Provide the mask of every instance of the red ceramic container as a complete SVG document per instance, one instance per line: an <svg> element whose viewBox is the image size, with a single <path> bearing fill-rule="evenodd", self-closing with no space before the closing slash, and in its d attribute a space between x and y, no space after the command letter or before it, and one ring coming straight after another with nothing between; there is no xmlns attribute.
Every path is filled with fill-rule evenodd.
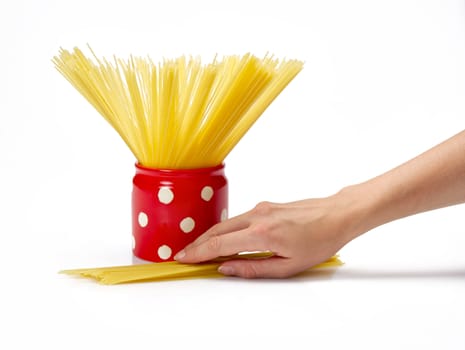
<svg viewBox="0 0 465 350"><path fill-rule="evenodd" d="M178 170L166 170L147 168L136 164L136 173L133 179L132 206L133 253L136 257L153 262L172 261L176 253L194 240L213 225L227 218L228 208L228 189L227 180L224 174L224 165L209 168Z"/></svg>

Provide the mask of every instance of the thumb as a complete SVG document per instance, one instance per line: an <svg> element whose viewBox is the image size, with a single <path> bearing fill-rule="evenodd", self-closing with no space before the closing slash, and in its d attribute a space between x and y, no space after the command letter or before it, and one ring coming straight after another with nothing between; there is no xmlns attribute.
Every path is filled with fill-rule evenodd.
<svg viewBox="0 0 465 350"><path fill-rule="evenodd" d="M249 279L254 278L282 278L289 277L301 271L294 266L291 259L279 257L270 257L272 258L260 259L239 259L227 261L220 265L218 271L223 274L229 276L236 276Z"/></svg>

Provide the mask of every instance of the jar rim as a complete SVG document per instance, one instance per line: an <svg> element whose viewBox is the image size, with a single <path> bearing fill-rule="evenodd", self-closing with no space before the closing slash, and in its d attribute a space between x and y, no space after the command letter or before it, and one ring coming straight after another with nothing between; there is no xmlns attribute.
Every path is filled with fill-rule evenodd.
<svg viewBox="0 0 465 350"><path fill-rule="evenodd" d="M177 175L190 175L202 173L211 173L219 170L222 171L226 165L224 163L214 166L210 167L198 168L185 168L175 169L167 168L169 169L159 168L153 168L144 166L137 161L135 164L137 174L138 173L154 174Z"/></svg>

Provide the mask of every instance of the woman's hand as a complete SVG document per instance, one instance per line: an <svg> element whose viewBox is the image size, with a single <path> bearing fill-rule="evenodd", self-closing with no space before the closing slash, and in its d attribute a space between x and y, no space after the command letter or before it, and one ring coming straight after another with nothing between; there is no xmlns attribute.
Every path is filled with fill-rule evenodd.
<svg viewBox="0 0 465 350"><path fill-rule="evenodd" d="M352 226L350 222L351 202L346 194L342 192L330 197L321 199L311 199L285 204L279 204L263 202L250 211L225 221L214 226L182 251L177 254L175 259L184 263L196 263L247 251L269 251L274 253L273 257L264 259L254 260L239 259L226 261L220 266L219 271L226 275L233 275L248 278L256 278L260 277L273 278L287 277L298 273L312 266L325 261L332 256L353 237Z"/></svg>
<svg viewBox="0 0 465 350"><path fill-rule="evenodd" d="M261 277L285 277L293 275L324 261L333 255L348 242L363 233L388 222L412 215L465 202L465 130L411 160L383 174L363 183L345 188L335 195L320 199L311 199L285 204L261 203L251 211L216 225L175 256L178 261L189 263L201 262L246 251L272 251L276 256L267 259L251 261L237 260L227 261L220 266L220 273L250 278Z"/></svg>

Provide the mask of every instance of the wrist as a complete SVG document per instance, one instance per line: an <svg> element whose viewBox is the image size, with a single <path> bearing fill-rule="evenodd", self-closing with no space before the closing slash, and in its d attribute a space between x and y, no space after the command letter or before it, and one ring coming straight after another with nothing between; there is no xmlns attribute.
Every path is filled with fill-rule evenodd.
<svg viewBox="0 0 465 350"><path fill-rule="evenodd" d="M370 183L362 183L345 187L335 194L337 201L344 204L342 208L344 217L343 221L344 225L343 233L346 241L348 242L370 230L385 223L383 219L382 213L380 213L380 208L383 208L382 200L382 196L371 188Z"/></svg>

